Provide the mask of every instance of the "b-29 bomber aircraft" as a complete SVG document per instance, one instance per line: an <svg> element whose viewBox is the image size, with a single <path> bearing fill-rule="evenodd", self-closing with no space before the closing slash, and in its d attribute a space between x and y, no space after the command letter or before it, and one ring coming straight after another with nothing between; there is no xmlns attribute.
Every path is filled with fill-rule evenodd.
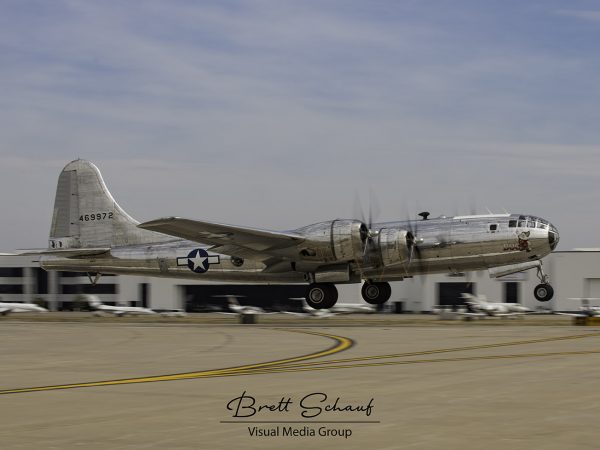
<svg viewBox="0 0 600 450"><path fill-rule="evenodd" d="M103 274L115 274L188 278L215 281L269 283L307 283L305 301L313 308L326 309L334 306L339 296L335 284L362 283L362 296L368 304L383 304L392 296L389 282L426 274L489 270L490 276L496 277L535 268L540 281L533 294L540 302L552 299L553 291L540 260L555 248L559 240L558 230L546 220L531 215L495 214L429 218L429 212L420 213L420 219L385 223L366 223L360 220L334 219L282 232L176 217L167 217L140 223L131 218L117 203L109 192L97 167L84 159L68 163L59 175L48 248L24 253L39 256L42 269L87 272L93 283Z"/></svg>

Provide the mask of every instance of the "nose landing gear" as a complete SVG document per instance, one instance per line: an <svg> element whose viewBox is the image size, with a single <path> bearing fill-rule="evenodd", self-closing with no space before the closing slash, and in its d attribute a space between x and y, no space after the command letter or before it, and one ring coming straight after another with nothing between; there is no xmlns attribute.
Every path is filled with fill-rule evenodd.
<svg viewBox="0 0 600 450"><path fill-rule="evenodd" d="M541 283L537 285L534 289L534 295L537 300L541 302L545 302L550 300L553 298L554 292L553 288L549 283L549 276L543 272L542 263L540 260L537 269L537 275Z"/></svg>

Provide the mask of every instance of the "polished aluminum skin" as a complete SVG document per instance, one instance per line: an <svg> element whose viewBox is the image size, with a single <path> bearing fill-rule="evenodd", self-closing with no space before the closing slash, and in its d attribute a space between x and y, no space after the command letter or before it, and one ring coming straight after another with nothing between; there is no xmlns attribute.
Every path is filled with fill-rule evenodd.
<svg viewBox="0 0 600 450"><path fill-rule="evenodd" d="M43 269L97 273L186 278L215 281L272 283L307 282L350 283L363 280L390 281L427 273L453 273L503 267L534 264L555 249L559 238L557 229L546 220L530 215L498 214L444 217L367 225L357 220L334 220L315 224L289 231L279 232L174 217L155 220L140 224L129 216L113 199L96 167L88 161L76 160L65 167L59 177L48 249L38 252Z"/></svg>

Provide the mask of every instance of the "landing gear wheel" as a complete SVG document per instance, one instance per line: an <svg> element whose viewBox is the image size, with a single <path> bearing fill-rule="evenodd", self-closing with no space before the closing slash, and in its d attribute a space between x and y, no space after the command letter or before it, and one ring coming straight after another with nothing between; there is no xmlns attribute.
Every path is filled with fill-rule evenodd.
<svg viewBox="0 0 600 450"><path fill-rule="evenodd" d="M545 302L551 300L554 294L554 291L552 287L549 283L549 276L543 272L542 262L540 259L537 269L537 276L539 279L541 284L537 285L534 290L534 295L537 300L541 302Z"/></svg>
<svg viewBox="0 0 600 450"><path fill-rule="evenodd" d="M368 303L374 305L379 305L383 304L390 298L391 294L391 288L389 283L383 282L365 282L362 287L361 292L363 299Z"/></svg>
<svg viewBox="0 0 600 450"><path fill-rule="evenodd" d="M541 302L545 302L550 300L553 296L554 292L552 286L549 284L544 283L536 286L534 290L534 295L537 300Z"/></svg>
<svg viewBox="0 0 600 450"><path fill-rule="evenodd" d="M327 309L333 307L337 301L338 297L338 292L334 284L328 283L313 283L308 286L305 297L308 305L315 309Z"/></svg>

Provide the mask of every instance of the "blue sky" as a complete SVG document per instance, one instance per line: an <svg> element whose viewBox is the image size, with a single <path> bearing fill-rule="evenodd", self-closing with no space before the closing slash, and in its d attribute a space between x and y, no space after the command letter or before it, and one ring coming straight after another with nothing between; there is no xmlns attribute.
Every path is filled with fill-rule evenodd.
<svg viewBox="0 0 600 450"><path fill-rule="evenodd" d="M63 165L80 156L98 164L116 200L139 220L175 215L276 229L288 229L331 218L353 216L356 192L367 202L370 189L377 198L380 220L405 218L408 212L431 211L433 215L507 210L544 216L561 230L561 249L600 246L596 228L600 218L598 184L600 164L600 4L590 1L214 1L147 1L143 2L91 1L5 1L0 4L0 203L4 211L0 250L46 245L56 180Z"/></svg>

